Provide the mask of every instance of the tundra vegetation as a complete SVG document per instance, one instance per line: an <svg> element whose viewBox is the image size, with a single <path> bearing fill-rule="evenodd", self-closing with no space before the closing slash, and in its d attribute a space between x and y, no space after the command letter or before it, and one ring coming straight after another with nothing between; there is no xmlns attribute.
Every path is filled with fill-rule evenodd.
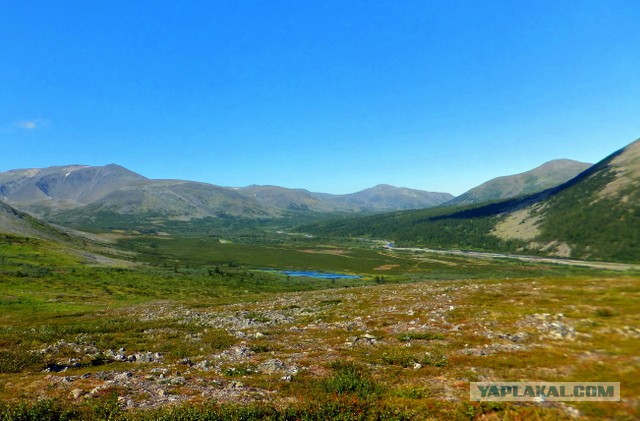
<svg viewBox="0 0 640 421"><path fill-rule="evenodd" d="M103 260L59 242L9 235L0 236L0 420L68 420L363 419L638 419L640 415L640 278L637 270L616 271L497 258L487 259L388 249L381 242L359 239L321 239L273 233L249 242L244 238L126 234L113 235L109 247L101 246ZM622 402L521 403L469 402L469 383L475 381L620 381ZM361 275L361 279L321 279L289 277L271 269L319 270Z"/></svg>

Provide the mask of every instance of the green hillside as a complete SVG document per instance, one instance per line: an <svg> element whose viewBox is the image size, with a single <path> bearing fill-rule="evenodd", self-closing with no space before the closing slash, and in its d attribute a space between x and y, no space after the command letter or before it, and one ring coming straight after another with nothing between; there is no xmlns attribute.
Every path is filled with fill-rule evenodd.
<svg viewBox="0 0 640 421"><path fill-rule="evenodd" d="M551 161L524 173L500 177L490 180L449 201L446 205L457 205L481 203L529 195L555 187L573 178L583 171L589 168L591 164L565 159L559 159Z"/></svg>
<svg viewBox="0 0 640 421"><path fill-rule="evenodd" d="M530 212L533 216L540 215L539 234L536 238L537 242L547 244L553 242L566 245L570 250L570 256L588 259L597 259L627 261L640 261L640 141L636 141L622 150L615 153L595 166L577 182L570 184L559 193L550 197L546 202L532 207Z"/></svg>
<svg viewBox="0 0 640 421"><path fill-rule="evenodd" d="M611 155L578 176L557 187L525 197L473 206L402 212L359 218L352 218L300 227L306 232L322 236L334 236L382 238L408 244L439 248L457 248L546 255L584 259L635 262L640 261L640 139Z"/></svg>
<svg viewBox="0 0 640 421"><path fill-rule="evenodd" d="M324 237L364 237L389 240L404 245L418 245L436 248L459 248L463 249L513 251L525 243L515 240L503 240L490 234L501 218L497 210L512 204L510 201L477 207L442 208L414 211L405 211L357 218L353 217L328 221L300 227L301 231Z"/></svg>
<svg viewBox="0 0 640 421"><path fill-rule="evenodd" d="M40 221L26 213L17 210L4 202L0 201L0 235L34 236L58 240L67 240L70 238L67 234L60 230Z"/></svg>

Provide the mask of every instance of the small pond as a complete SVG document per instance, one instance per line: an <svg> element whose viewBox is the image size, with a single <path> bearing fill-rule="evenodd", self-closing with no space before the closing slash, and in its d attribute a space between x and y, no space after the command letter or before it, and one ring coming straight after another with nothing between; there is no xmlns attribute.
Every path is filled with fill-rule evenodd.
<svg viewBox="0 0 640 421"><path fill-rule="evenodd" d="M321 279L358 279L362 276L334 273L330 273L314 271L304 271L286 270L281 272L282 273L288 276L295 277L309 277Z"/></svg>

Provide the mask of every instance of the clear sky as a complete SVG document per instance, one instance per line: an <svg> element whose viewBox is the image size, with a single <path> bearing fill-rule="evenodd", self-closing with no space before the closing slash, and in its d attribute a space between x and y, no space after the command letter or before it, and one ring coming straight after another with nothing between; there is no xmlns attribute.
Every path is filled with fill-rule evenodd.
<svg viewBox="0 0 640 421"><path fill-rule="evenodd" d="M640 0L389 0L349 0L61 1L0 1L0 170L79 163L93 165L117 163L151 178L181 178L228 186L270 184L334 193L354 192L380 183L459 194L491 178L525 171L552 159L565 158L594 162L640 137Z"/></svg>

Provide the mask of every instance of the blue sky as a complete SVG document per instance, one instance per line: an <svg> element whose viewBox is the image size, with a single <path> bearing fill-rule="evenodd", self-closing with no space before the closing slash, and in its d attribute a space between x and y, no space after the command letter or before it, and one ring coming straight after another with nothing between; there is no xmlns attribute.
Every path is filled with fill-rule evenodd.
<svg viewBox="0 0 640 421"><path fill-rule="evenodd" d="M359 1L354 0L262 1L65 1L0 2L0 170L76 163L94 165L117 163L151 178L182 178L229 186L269 184L334 193L354 192L380 183L459 194L491 178L525 171L557 157L595 162L640 136L640 1L517 0Z"/></svg>

